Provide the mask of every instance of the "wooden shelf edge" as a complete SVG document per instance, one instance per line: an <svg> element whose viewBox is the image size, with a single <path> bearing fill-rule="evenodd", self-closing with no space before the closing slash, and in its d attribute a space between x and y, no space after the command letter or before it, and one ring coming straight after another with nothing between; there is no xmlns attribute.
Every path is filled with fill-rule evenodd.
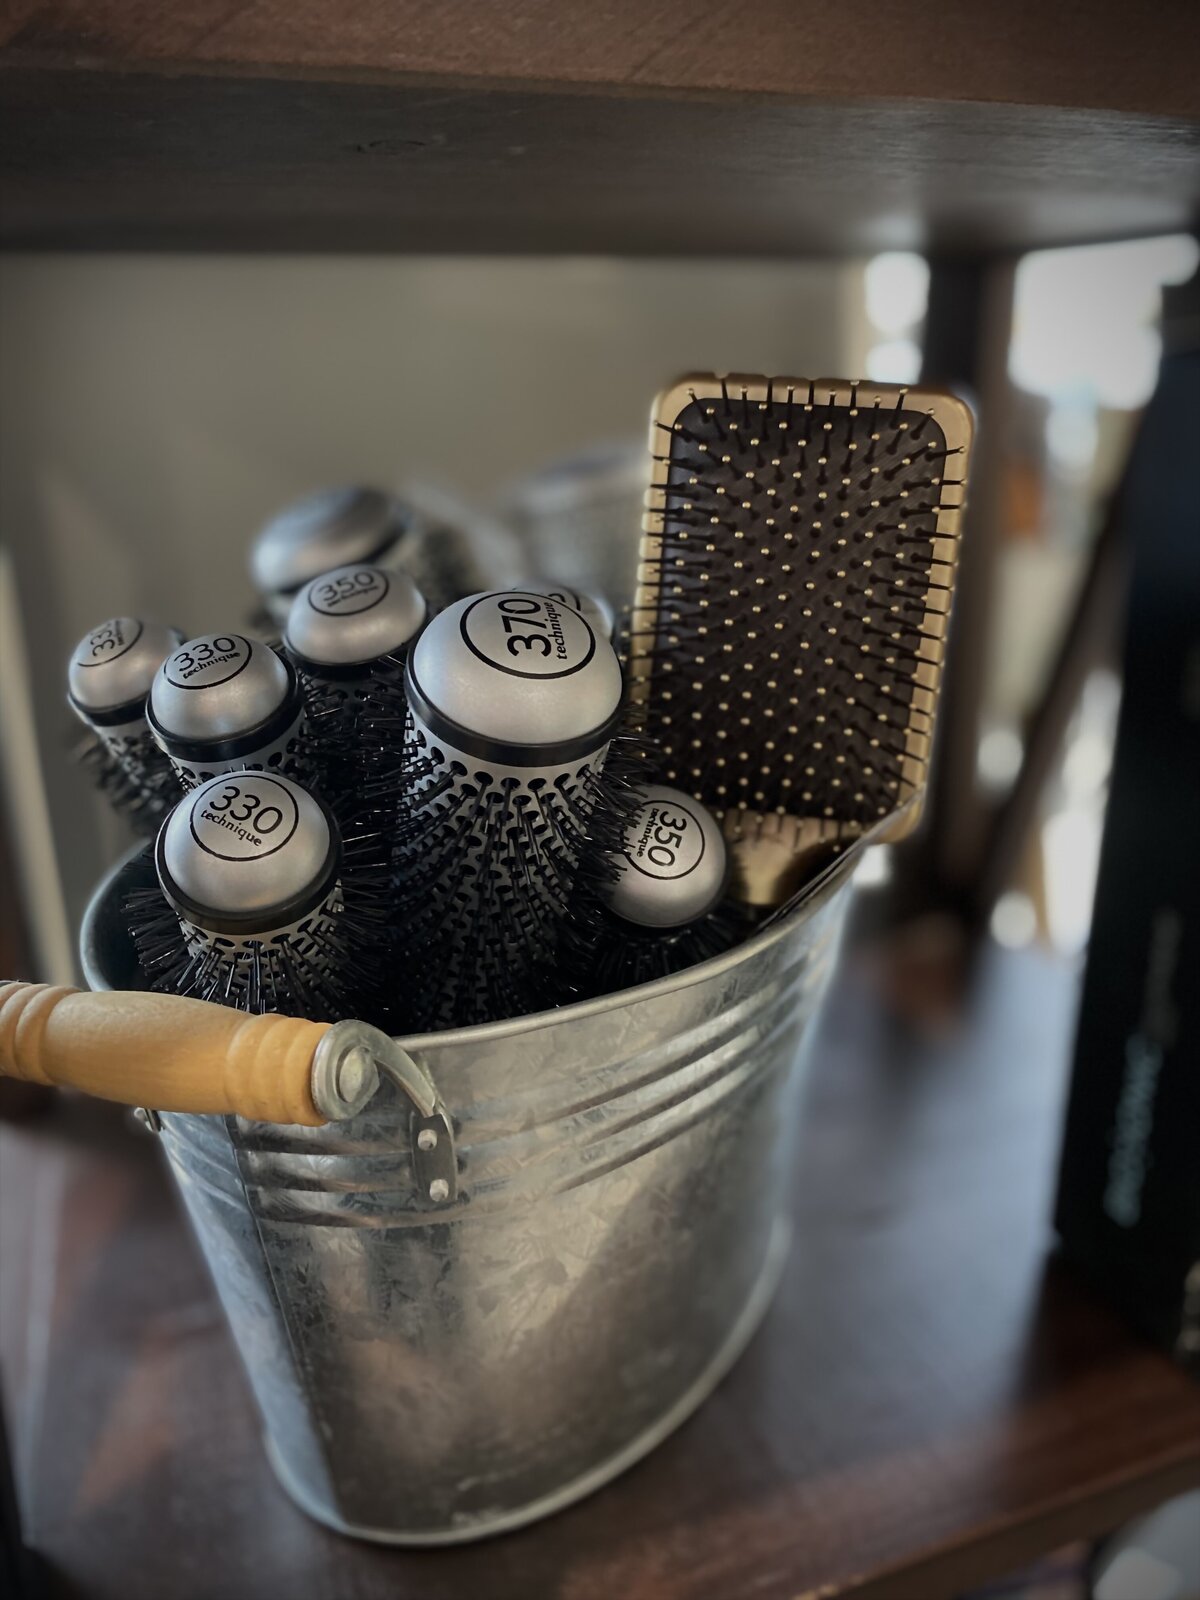
<svg viewBox="0 0 1200 1600"><path fill-rule="evenodd" d="M956 1545L947 1546L843 1588L839 1593L848 1600L911 1600L917 1593L929 1600L946 1600L1010 1574L1075 1541L1092 1541L1102 1538L1135 1518L1200 1485L1200 1445L1195 1450L1171 1452L1156 1470L1115 1478L1105 1491L1068 1495L1036 1517L1000 1521Z"/></svg>
<svg viewBox="0 0 1200 1600"><path fill-rule="evenodd" d="M345 74L261 76L243 69L94 64L66 69L15 65L0 52L0 107L8 136L0 142L0 245L23 249L291 251L781 257L866 255L889 248L978 256L1174 231L1200 215L1200 129L1167 119L945 101L818 102L774 96L577 88L561 93L496 81Z"/></svg>
<svg viewBox="0 0 1200 1600"><path fill-rule="evenodd" d="M1200 17L1191 5L1159 6L1131 52L1128 7L1113 0L1092 0L1084 7L1059 8L1031 0L965 6L935 31L913 25L911 8L892 0L871 7L869 29L853 9L800 0L749 16L734 0L664 0L650 8L635 0L614 0L600 11L588 0L559 0L550 14L539 0L511 0L504 8L482 8L473 0L369 0L355 8L352 27L328 0L298 0L282 9L275 0L249 0L232 11L218 0L201 0L185 9L132 7L127 0L93 0L83 15L69 0L15 0L0 30L0 58L18 65L76 70L243 71L262 78L301 74L332 80L336 74L365 72L373 82L415 75L442 82L469 81L546 92L737 93L846 102L880 99L977 102L1200 118Z"/></svg>

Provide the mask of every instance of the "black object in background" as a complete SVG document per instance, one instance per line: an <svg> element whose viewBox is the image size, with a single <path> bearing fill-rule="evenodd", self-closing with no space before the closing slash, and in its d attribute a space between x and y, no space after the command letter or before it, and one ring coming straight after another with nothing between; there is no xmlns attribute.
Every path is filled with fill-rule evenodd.
<svg viewBox="0 0 1200 1600"><path fill-rule="evenodd" d="M1197 491L1196 454L1200 431L1200 344L1193 317L1188 348L1164 358L1157 389L1143 419L1123 486L1121 512L1132 563L1124 684L1054 1219L1065 1251L1139 1328L1200 1371L1200 495Z"/></svg>
<svg viewBox="0 0 1200 1600"><path fill-rule="evenodd" d="M13 1600L34 1600L41 1587L35 1587L35 1570L34 1558L23 1542L2 1397L0 1394L0 1594Z"/></svg>

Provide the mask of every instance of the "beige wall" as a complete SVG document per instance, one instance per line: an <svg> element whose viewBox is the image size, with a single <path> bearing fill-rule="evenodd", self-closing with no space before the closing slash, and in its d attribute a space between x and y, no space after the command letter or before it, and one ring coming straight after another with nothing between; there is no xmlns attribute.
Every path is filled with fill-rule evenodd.
<svg viewBox="0 0 1200 1600"><path fill-rule="evenodd" d="M348 258L8 257L0 266L0 532L14 559L49 806L73 926L90 884L121 841L101 810L84 797L66 751L75 729L62 701L64 661L76 637L107 614L147 612L199 632L244 619L249 601L244 549L256 525L281 503L314 486L355 479L398 484L414 474L486 502L513 476L595 441L643 435L649 400L663 383L691 368L819 374L841 366L846 279L826 265Z"/></svg>

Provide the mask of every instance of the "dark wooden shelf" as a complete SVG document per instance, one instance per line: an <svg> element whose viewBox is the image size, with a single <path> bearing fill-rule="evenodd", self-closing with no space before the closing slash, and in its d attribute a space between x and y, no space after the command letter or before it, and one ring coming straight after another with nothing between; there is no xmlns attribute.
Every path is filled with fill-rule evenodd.
<svg viewBox="0 0 1200 1600"><path fill-rule="evenodd" d="M523 1600L529 1596L578 1600L722 1600L733 1595L792 1600L799 1594L933 1600L1014 1567L1065 1540L1098 1534L1200 1479L1200 1386L1133 1336L1049 1257L1048 1217L1075 991L1070 973L1036 957L992 954L962 1029L937 1044L919 1043L885 1020L861 961L848 964L819 1040L794 1194L796 1241L778 1302L740 1365L697 1416L649 1459L588 1501L531 1529L476 1547L423 1554L353 1545L309 1523L276 1488L258 1443L250 1402L212 1292L171 1197L153 1145L104 1108L74 1101L43 1123L0 1130L0 1346L27 1530L48 1565L49 1596L110 1600L201 1600L212 1595L289 1594L300 1600Z"/></svg>
<svg viewBox="0 0 1200 1600"><path fill-rule="evenodd" d="M1200 8L1178 0L1137 21L1117 0L1055 5L1039 0L974 1L921 17L897 0L861 8L788 0L747 9L728 0L517 1L496 7L465 0L372 0L349 13L322 0L153 8L118 0L13 0L0 27L2 242L12 247L661 253L722 255L856 253L894 246L986 254L1187 227L1200 213Z"/></svg>

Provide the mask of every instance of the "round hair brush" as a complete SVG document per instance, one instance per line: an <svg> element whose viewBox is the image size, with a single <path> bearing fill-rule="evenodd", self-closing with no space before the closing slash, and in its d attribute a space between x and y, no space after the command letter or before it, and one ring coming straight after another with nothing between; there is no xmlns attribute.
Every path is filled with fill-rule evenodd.
<svg viewBox="0 0 1200 1600"><path fill-rule="evenodd" d="M303 781L310 775L303 698L295 668L262 641L237 634L206 634L188 641L164 660L154 679L146 717L154 736L188 790L222 773L248 769L280 772Z"/></svg>
<svg viewBox="0 0 1200 1600"><path fill-rule="evenodd" d="M291 605L283 644L301 680L321 793L345 825L348 815L369 811L393 816L402 791L407 711L403 676L410 647L426 619L426 602L408 576L367 565L352 564L333 569L304 586Z"/></svg>
<svg viewBox="0 0 1200 1600"><path fill-rule="evenodd" d="M562 949L577 997L594 997L624 990L677 972L730 949L754 929L755 915L735 899L734 869L719 822L706 807L677 789L649 784L640 791L638 807L626 824L619 848L604 860L610 871L597 875L589 893L578 898L568 922Z"/></svg>
<svg viewBox="0 0 1200 1600"><path fill-rule="evenodd" d="M344 486L316 492L283 508L265 524L256 537L250 555L251 576L271 618L282 627L287 621L293 600L301 588L322 573L348 563L373 564L391 570L401 569L415 525L413 514L392 495L380 489L363 486Z"/></svg>
<svg viewBox="0 0 1200 1600"><path fill-rule="evenodd" d="M343 486L314 493L284 508L259 531L249 556L252 578L269 616L280 626L286 624L293 599L302 587L323 573L346 564L365 564L410 576L435 610L485 585L499 562L505 578L512 569L504 530L436 492L413 487L403 499L382 489L366 486Z"/></svg>
<svg viewBox="0 0 1200 1600"><path fill-rule="evenodd" d="M129 617L114 617L82 637L70 660L68 671L68 702L96 740L83 757L95 780L117 810L125 813L140 831L154 832L181 792L174 770L152 737L146 718L147 702L154 678L165 656L182 644L182 633L159 624Z"/></svg>
<svg viewBox="0 0 1200 1600"><path fill-rule="evenodd" d="M338 830L330 813L314 796L287 777L239 772L213 778L183 798L161 828L153 853L158 886L132 889L126 897L126 913L142 971L150 988L215 1001L254 1013L269 1011L324 1021L348 1015L378 1017L384 972L381 942L385 906L349 880Z"/></svg>
<svg viewBox="0 0 1200 1600"><path fill-rule="evenodd" d="M520 1015L536 1003L538 982L554 956L582 855L624 820L628 799L625 781L605 771L605 758L620 718L622 676L614 651L579 613L539 593L502 591L468 597L432 619L410 656L406 680L410 709L411 814L400 853L403 938L416 996L415 1026L447 1027Z"/></svg>

